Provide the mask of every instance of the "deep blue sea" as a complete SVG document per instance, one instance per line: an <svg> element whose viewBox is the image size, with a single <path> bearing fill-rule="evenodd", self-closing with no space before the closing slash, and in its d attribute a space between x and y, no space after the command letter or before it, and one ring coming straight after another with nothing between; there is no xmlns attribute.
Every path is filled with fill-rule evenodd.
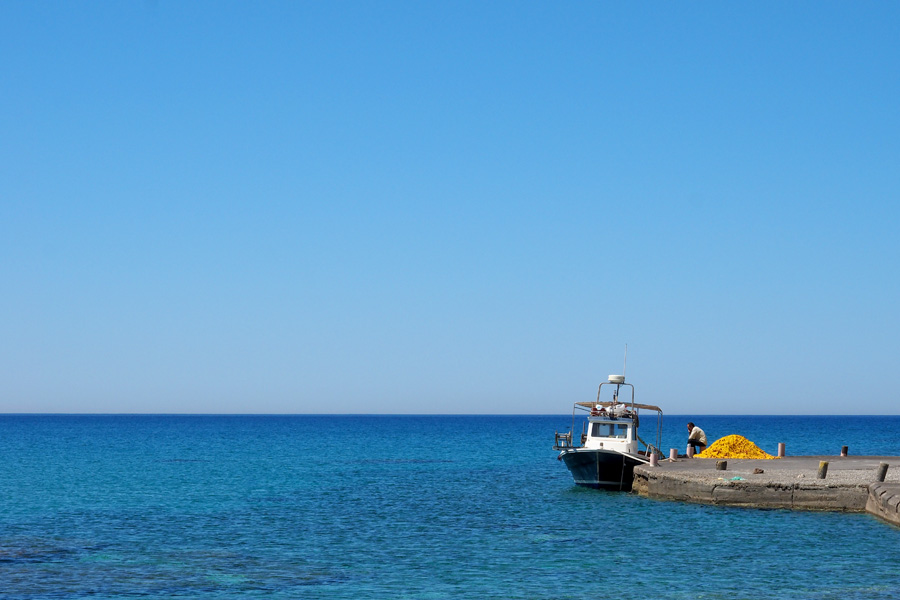
<svg viewBox="0 0 900 600"><path fill-rule="evenodd" d="M630 495L577 488L552 449L554 430L568 430L572 416L58 416L0 415L0 598L5 600L222 598L441 599L877 599L900 598L900 530L866 515L739 509L654 501ZM845 443L853 454L900 454L900 417L691 417L714 440L731 433L743 434L771 453L783 441L789 454L836 454ZM663 449L685 449L687 417L665 417Z"/></svg>

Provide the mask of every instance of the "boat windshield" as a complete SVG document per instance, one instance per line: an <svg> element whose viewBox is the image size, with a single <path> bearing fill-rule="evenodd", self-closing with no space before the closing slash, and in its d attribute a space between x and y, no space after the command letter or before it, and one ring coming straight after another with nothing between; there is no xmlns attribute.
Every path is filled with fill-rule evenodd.
<svg viewBox="0 0 900 600"><path fill-rule="evenodd" d="M623 439L627 438L628 423L613 423L593 422L591 429L591 437L601 437Z"/></svg>

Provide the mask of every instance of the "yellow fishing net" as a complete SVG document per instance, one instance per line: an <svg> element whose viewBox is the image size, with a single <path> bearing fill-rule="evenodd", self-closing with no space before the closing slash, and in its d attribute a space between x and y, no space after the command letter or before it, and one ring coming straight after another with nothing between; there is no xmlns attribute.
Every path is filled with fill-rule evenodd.
<svg viewBox="0 0 900 600"><path fill-rule="evenodd" d="M751 441L744 437L739 435L729 435L718 440L708 447L701 453L695 455L696 458L723 458L746 459L772 459L779 458L765 452Z"/></svg>

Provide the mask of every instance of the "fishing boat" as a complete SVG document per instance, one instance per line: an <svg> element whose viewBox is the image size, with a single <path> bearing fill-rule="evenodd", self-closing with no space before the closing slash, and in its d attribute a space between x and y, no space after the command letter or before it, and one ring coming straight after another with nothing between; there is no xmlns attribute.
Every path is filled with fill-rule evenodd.
<svg viewBox="0 0 900 600"><path fill-rule="evenodd" d="M575 402L573 409L572 427L568 433L556 432L554 450L559 451L558 460L564 461L577 485L597 489L631 491L634 466L651 462L651 455L659 450L662 421L662 410L657 406L635 403L633 385L626 383L624 375L610 375L607 380L599 385L596 402ZM655 444L648 444L638 435L641 410L656 412L656 433ZM576 420L581 420L582 428L579 444L572 438L576 428ZM612 391L611 400L601 400L601 394ZM627 394L630 389L630 400L620 398L620 392Z"/></svg>

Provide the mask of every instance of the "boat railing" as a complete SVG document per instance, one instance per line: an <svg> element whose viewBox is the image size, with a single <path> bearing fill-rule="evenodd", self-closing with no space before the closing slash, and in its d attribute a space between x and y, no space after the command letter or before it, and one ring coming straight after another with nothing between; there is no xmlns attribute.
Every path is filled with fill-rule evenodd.
<svg viewBox="0 0 900 600"><path fill-rule="evenodd" d="M555 441L554 450L570 449L575 447L572 441L572 432L561 433L557 431L555 434Z"/></svg>

